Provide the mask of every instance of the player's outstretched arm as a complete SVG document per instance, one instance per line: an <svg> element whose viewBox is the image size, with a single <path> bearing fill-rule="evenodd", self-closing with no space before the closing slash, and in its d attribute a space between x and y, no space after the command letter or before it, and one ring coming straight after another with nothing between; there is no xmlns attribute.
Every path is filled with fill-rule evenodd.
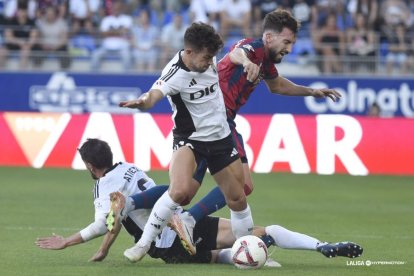
<svg viewBox="0 0 414 276"><path fill-rule="evenodd" d="M298 85L287 79L281 76L274 79L266 80L266 83L269 89L272 93L290 96L312 96L318 98L323 98L327 97L334 101L338 101L341 97L341 94L337 91L333 89L324 88L320 89L314 89L309 87Z"/></svg>
<svg viewBox="0 0 414 276"><path fill-rule="evenodd" d="M84 241L81 236L79 232L69 237L65 238L62 236L57 235L53 233L52 236L47 237L43 237L37 238L35 244L39 247L44 249L57 250L65 249L67 247L78 244L83 243Z"/></svg>
<svg viewBox="0 0 414 276"><path fill-rule="evenodd" d="M107 255L109 252L109 250L113 243L116 239L121 229L121 227L117 227L119 228L114 228L113 232L108 231L105 235L103 239L102 243L100 247L96 253L89 261L93 261L96 262L104 260Z"/></svg>
<svg viewBox="0 0 414 276"><path fill-rule="evenodd" d="M140 110L146 110L151 108L152 107L160 100L164 97L163 93L160 90L156 89L151 89L151 90L141 95L138 99L127 101L121 101L119 104L120 107L133 108L137 108Z"/></svg>

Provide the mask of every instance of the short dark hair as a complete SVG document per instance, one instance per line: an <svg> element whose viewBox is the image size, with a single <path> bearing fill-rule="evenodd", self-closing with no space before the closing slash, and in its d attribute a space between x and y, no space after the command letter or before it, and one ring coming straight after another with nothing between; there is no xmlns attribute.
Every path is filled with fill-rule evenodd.
<svg viewBox="0 0 414 276"><path fill-rule="evenodd" d="M101 169L110 168L113 164L113 155L110 147L107 142L99 139L89 138L82 145L78 150L80 154L83 161L92 164L95 168Z"/></svg>
<svg viewBox="0 0 414 276"><path fill-rule="evenodd" d="M224 46L223 42L219 34L215 31L213 27L204 23L198 22L199 23L194 23L189 27L187 29L184 35L184 43L186 47L190 47L197 52L201 51L206 47L209 53L215 54Z"/></svg>
<svg viewBox="0 0 414 276"><path fill-rule="evenodd" d="M279 33L285 28L287 28L293 32L296 35L300 27L300 22L292 16L290 12L286 10L282 9L278 9L276 10L268 13L265 17L263 23L263 32L270 30L271 31L275 31Z"/></svg>

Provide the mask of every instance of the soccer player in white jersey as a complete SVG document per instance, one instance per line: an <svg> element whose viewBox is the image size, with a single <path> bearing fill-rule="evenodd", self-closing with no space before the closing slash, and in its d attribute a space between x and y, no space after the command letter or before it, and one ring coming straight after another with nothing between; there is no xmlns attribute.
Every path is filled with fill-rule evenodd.
<svg viewBox="0 0 414 276"><path fill-rule="evenodd" d="M110 198L122 193L133 198L136 209L128 212L125 216L123 224L128 233L133 236L136 242L140 237L149 215L147 209L151 209L155 202L166 190L168 186L162 185L156 186L153 180L133 164L125 163L117 163L113 165L111 149L107 143L98 139L88 139L79 150L82 158L96 183L93 191L95 208L95 221L84 229L66 238L55 235L48 237L38 238L36 244L41 248L46 249L57 250L88 241L92 239L106 234L101 245L96 253L90 260L95 261L101 261L105 259L113 242L121 229L121 225L117 224L114 233L108 232L105 225L105 218L109 211ZM231 230L231 225L228 219L207 216L200 220L194 228L194 236L197 240L197 253L192 256L180 245L180 239L173 230L168 227L164 228L162 233L151 246L149 255L154 258L160 258L169 263L232 263L229 249L220 251L216 249L230 248L236 239ZM341 247L340 251L330 249L336 249L335 244L323 243L316 239L301 233L293 232L278 225L272 225L265 227L255 227L254 234L261 237L267 246L275 245L281 248L292 249L312 250L317 251L328 257L342 256L353 258L360 256L363 250L359 245L348 242L348 247ZM269 259L266 266L280 266L277 262ZM176 211L181 212L182 208Z"/></svg>
<svg viewBox="0 0 414 276"><path fill-rule="evenodd" d="M136 108L143 110L149 109L164 97L167 96L172 106L174 124L173 133L174 139L173 146L174 150L170 164L170 188L156 203L146 225L142 236L135 246L125 251L124 255L131 261L138 261L142 259L149 249L151 243L167 224L176 209L189 203L199 188L199 183L192 178L200 162L207 162L208 168L223 192L227 204L231 210L231 219L232 231L237 238L251 233L253 226L253 221L244 191L244 179L241 161L234 146L227 120L223 97L218 82L218 75L215 62L215 56L223 45L221 38L212 27L203 23L193 23L186 31L184 37L184 50L180 51L167 65L163 71L161 76L153 85L149 91L136 100L121 102L120 107Z"/></svg>
<svg viewBox="0 0 414 276"><path fill-rule="evenodd" d="M113 164L113 157L111 149L107 143L98 139L88 139L78 150L84 162L92 177L96 181L94 189L95 221L85 228L78 232L66 238L60 236L54 235L50 237L39 238L36 242L39 247L47 249L63 249L70 246L82 243L103 235L107 232L106 221L106 217L110 210L110 193L117 191L130 195L144 191L155 186L155 182L133 164L127 163L119 163ZM146 209L139 209L128 214L128 218L133 221L136 225L143 228L148 218L150 211ZM108 240L104 240L101 247L92 259L106 256L107 252L100 249L108 248L107 244Z"/></svg>

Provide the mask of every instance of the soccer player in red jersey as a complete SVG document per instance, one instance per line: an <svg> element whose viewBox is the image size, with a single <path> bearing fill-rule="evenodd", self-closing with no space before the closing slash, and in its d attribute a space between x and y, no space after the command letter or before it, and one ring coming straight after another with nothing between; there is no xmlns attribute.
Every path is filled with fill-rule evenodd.
<svg viewBox="0 0 414 276"><path fill-rule="evenodd" d="M279 9L267 14L264 19L263 26L263 34L261 39L254 39L250 38L241 40L232 47L230 51L218 64L219 80L225 102L228 120L238 152L242 160L244 168L244 174L246 183L245 190L246 194L249 194L253 188L249 167L246 156L241 135L237 132L234 120L238 111L248 100L250 95L263 79L271 93L292 96L299 96L328 97L335 101L339 100L341 96L337 91L328 88L320 89L314 89L309 87L298 85L279 75L275 65L281 62L284 56L290 53L295 42L300 23L287 11Z"/></svg>

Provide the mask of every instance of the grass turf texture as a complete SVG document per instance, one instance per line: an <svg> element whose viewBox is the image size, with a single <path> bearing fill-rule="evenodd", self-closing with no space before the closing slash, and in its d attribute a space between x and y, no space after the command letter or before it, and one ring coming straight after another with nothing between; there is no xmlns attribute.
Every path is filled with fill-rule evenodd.
<svg viewBox="0 0 414 276"><path fill-rule="evenodd" d="M328 259L317 252L274 249L272 257L282 264L282 268L264 268L259 271L241 271L230 265L166 265L161 261L145 257L141 263L130 263L121 255L125 249L133 245L132 240L125 231L121 233L106 259L101 263L91 263L87 261L96 252L101 242L101 238L59 251L44 250L36 247L34 242L37 237L48 236L53 233L68 236L88 225L93 219L94 210L92 193L93 183L88 172L59 169L4 168L0 169L1 188L0 201L1 218L0 235L1 239L0 262L0 275L211 275L313 275L412 275L414 255L413 247L414 235L413 205L414 185L412 177L373 176L361 177L342 175L327 176L280 174L254 174L254 179L256 187L249 199L256 225L279 224L289 229L314 236L323 241L354 241L364 246L364 253L361 258L353 259L342 258ZM160 184L169 182L167 172L149 172L150 176ZM198 199L214 186L211 177L207 177L196 198ZM403 261L404 265L366 265L366 260L375 261ZM229 209L224 209L215 214L229 218ZM352 262L363 261L364 265L351 265Z"/></svg>

